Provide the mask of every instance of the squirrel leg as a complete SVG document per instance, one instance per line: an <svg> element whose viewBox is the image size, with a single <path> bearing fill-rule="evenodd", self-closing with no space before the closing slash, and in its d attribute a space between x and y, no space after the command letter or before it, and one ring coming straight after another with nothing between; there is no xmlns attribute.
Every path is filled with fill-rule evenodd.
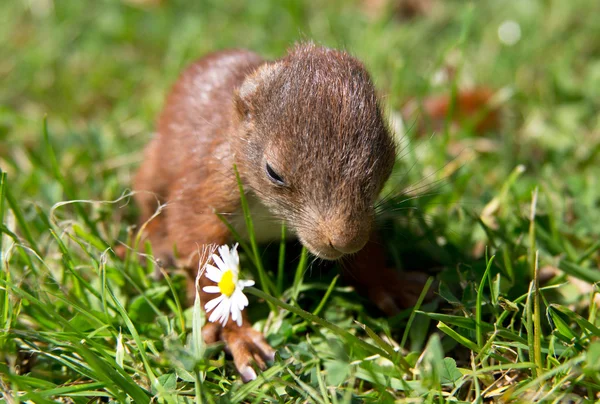
<svg viewBox="0 0 600 404"><path fill-rule="evenodd" d="M214 212L194 211L195 206L221 206L224 211L235 211L238 195L234 193L226 198L225 191L218 189L197 189L189 193L185 191L178 194L184 199L189 194L195 201L178 200L174 202L172 210L169 210L169 237L176 242L178 251L182 257L190 257L186 262L182 263L188 275L188 305L192 305L198 290L202 308L209 301L215 298L215 294L205 293L203 287L216 284L202 274L196 283L198 271L205 267L206 262L210 259L210 254L202 254L202 247L209 244L216 245L222 245L230 242L230 231ZM244 312L242 312L242 323L241 327L230 319L224 327L219 323L207 322L203 328L203 337L208 344L219 341L224 341L226 351L232 355L236 368L245 382L255 379L257 375L252 365L256 365L261 369L266 369L266 363L273 360L275 352L268 344L262 333L253 329ZM203 196L202 203L198 203L198 196ZM219 205L214 202L213 197L218 197ZM231 204L224 204L223 200L230 200ZM202 188L202 183L197 185Z"/></svg>
<svg viewBox="0 0 600 404"><path fill-rule="evenodd" d="M344 262L343 267L343 275L347 282L356 286L357 290L364 294L385 313L390 316L397 314L403 309L414 306L418 299L427 280L427 275L419 272L401 272L386 265L385 252L383 246L376 235L372 235L369 241L363 249ZM432 299L433 295L430 289L427 297Z"/></svg>

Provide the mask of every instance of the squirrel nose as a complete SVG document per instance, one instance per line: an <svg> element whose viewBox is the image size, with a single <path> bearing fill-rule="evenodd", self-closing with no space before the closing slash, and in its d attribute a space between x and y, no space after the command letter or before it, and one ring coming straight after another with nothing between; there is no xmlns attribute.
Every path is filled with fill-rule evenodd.
<svg viewBox="0 0 600 404"><path fill-rule="evenodd" d="M332 248L342 253L347 254L355 253L364 247L368 240L369 231L362 226L357 228L347 228L336 231L332 231L328 233L329 244Z"/></svg>

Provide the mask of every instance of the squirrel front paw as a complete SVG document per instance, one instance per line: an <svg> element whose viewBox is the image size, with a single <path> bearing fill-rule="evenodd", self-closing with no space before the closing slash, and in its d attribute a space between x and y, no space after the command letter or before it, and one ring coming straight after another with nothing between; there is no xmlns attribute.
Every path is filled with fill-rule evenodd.
<svg viewBox="0 0 600 404"><path fill-rule="evenodd" d="M274 361L275 351L267 342L262 333L251 328L251 326L245 322L240 326L231 321L224 327L217 323L207 323L202 330L203 336L206 343L213 343L219 341L224 341L226 351L232 355L234 363L244 382L248 382L257 378L256 372L253 366L255 364L258 368L262 370L266 369L268 362Z"/></svg>
<svg viewBox="0 0 600 404"><path fill-rule="evenodd" d="M367 285L367 294L371 301L380 309L389 316L397 315L403 309L412 307L416 304L428 278L426 274L419 272L400 272L394 269L386 268L378 273L377 281ZM427 301L433 299L433 290L431 287L425 297Z"/></svg>

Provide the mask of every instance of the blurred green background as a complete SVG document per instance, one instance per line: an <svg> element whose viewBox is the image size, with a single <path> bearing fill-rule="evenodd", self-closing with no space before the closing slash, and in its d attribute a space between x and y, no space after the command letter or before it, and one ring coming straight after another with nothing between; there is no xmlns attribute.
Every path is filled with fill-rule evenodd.
<svg viewBox="0 0 600 404"><path fill-rule="evenodd" d="M93 264L107 246L126 239L129 225L135 223L135 209L124 204L81 203L50 210L55 203L68 200L114 201L129 188L168 88L187 64L206 53L225 48L248 48L270 59L280 58L294 42L308 40L349 51L363 61L371 72L393 126L405 149L386 192L409 194L391 216L386 241L397 267L416 269L428 259L435 260L440 310L473 319L480 280L486 267L485 254L497 256L490 273L496 283L484 297L484 316L490 328L505 325L512 333L497 340L520 351L514 362L530 360L520 337L528 333L518 312L507 326L498 295L511 301L527 291L534 253L539 250L545 283L562 286L543 295L552 301L567 305L597 325L592 285L600 279L600 2L595 0L495 0L475 1L433 0L221 1L145 0L0 0L0 166L8 176L8 189L17 202L6 209L5 224L21 236L19 246L33 246L46 266L58 274L69 254L86 279L98 280ZM161 346L164 333L161 325L139 308L142 295L149 295L162 310L170 301L164 289L157 298L143 268L113 260L109 263L111 280L143 336ZM465 92L478 89L492 94L498 120L482 132L466 122L424 122L423 105L438 96L455 99ZM593 391L600 383L591 352L588 358L588 330L580 333L576 344L568 328L578 330L574 314L562 331L544 317L544 353L548 372L566 361L589 359L590 373L567 391ZM74 304L88 298L75 279L63 274L66 283L55 285L50 273L38 279L25 248L11 255L5 279L24 279L18 286L43 296L66 292L74 300L56 305L68 322L75 318ZM355 318L381 333L404 332L407 316L388 321L364 312L347 289L336 289L321 316L352 330ZM279 329L272 325L270 342L306 361L294 362L304 381L318 388L312 375L318 365L306 345L306 325L298 326L299 318L287 317ZM38 335L17 336L19 331L53 329L54 323L36 323L40 308L21 306L16 294L9 300L24 311L6 323L18 332L8 335L9 358L15 358L25 342L38 343ZM433 329L422 315L412 329L406 345L415 368ZM301 307L314 308L320 302L327 280L314 270L301 297ZM364 359L347 346L352 355L329 363L332 386L345 381L351 361ZM471 366L459 342L446 336L442 340L446 353L464 370ZM60 384L72 376L49 358L40 372ZM219 368L209 375L214 394L236 375L231 368L219 375ZM332 351L325 337L315 331L310 335L324 359ZM172 370L170 361L157 354L155 369L167 377ZM68 239L68 254L61 251L49 228ZM386 384L371 390L368 383L355 391L368 391L377 403ZM532 194L539 191L535 221L530 221ZM134 290L122 274L138 279L144 290ZM114 334L123 321L117 316L105 328ZM468 342L476 339L473 330L456 327ZM523 383L536 379L536 371L525 369ZM281 388L295 383L281 370ZM301 384L288 399L305 398ZM49 124L48 143L42 134L44 116ZM561 372L547 377L562 387ZM426 379L422 387L414 387L415 396L428 390ZM406 113L409 104L418 105L416 112ZM456 396L467 397L466 386ZM397 368L394 377L406 377ZM114 349L106 337L106 350Z"/></svg>

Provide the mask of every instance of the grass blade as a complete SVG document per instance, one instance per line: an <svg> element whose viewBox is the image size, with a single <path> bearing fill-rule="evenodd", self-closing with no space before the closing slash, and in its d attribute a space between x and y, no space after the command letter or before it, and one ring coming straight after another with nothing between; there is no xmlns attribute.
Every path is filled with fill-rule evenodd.
<svg viewBox="0 0 600 404"><path fill-rule="evenodd" d="M429 277L426 282L417 301L417 302L412 310L409 318L406 325L400 344L401 347L405 347L406 341L407 341L410 329L416 315L416 314L421 313L419 310L430 287L434 280L434 277Z"/></svg>
<svg viewBox="0 0 600 404"><path fill-rule="evenodd" d="M336 275L330 284L322 298L317 307L313 312L313 313L316 317L324 307L337 282L338 278L339 280L339 275Z"/></svg>
<svg viewBox="0 0 600 404"><path fill-rule="evenodd" d="M442 322L438 322L437 328L443 332L462 345L466 347L476 353L479 353L480 351L479 347L469 339L464 337L452 329Z"/></svg>
<svg viewBox="0 0 600 404"><path fill-rule="evenodd" d="M482 305L484 288L492 265L494 260L495 256L492 256L487 262L486 268L483 276L480 282L477 293L476 300L476 318L475 322L476 326L476 336L477 344L480 348L484 346L483 330L481 325L482 321Z"/></svg>
<svg viewBox="0 0 600 404"><path fill-rule="evenodd" d="M241 178L236 165L233 166L239 190L240 196L240 200L248 233L253 254L253 260L257 268L261 286L266 293L269 294L272 287L268 281L267 275L262 263L257 244L255 235L253 222L251 216L250 211L244 190ZM275 308L270 304L271 311L275 311Z"/></svg>
<svg viewBox="0 0 600 404"><path fill-rule="evenodd" d="M307 249L303 246L299 262L296 268L293 285L292 301L296 302L299 294L303 279L303 276L306 270L308 257L308 253Z"/></svg>
<svg viewBox="0 0 600 404"><path fill-rule="evenodd" d="M277 269L277 279L276 284L278 296L281 296L283 293L283 287L284 271L285 259L286 237L286 226L284 222L282 222L281 229L281 236L279 248L278 264Z"/></svg>

